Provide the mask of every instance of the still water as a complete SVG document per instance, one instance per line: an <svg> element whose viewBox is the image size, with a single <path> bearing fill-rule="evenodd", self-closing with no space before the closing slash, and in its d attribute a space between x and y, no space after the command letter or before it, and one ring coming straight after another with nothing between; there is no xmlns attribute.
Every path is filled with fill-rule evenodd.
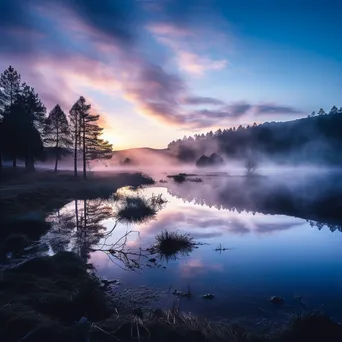
<svg viewBox="0 0 342 342"><path fill-rule="evenodd" d="M253 318L257 316L282 318L289 314L305 309L321 310L338 320L342 320L342 234L340 226L328 226L320 223L283 215L268 215L226 208L218 201L205 199L205 184L198 183L191 186L197 190L198 196L190 195L188 190L167 185L142 189L137 192L146 198L160 194L167 201L152 219L139 223L127 223L118 221L116 214L118 207L117 199L73 201L48 218L53 224L52 228L44 238L53 254L61 250L73 250L96 267L98 276L110 279L119 279L121 283L120 288L146 286L164 292L171 288L186 292L190 286L192 298L181 298L180 309L215 319L231 319L235 317ZM151 267L152 263L143 254L146 249L154 244L156 235L165 230L190 234L199 244L189 255L182 255L172 260L157 260L156 267ZM116 241L116 247L132 253L132 259L140 263L140 267L134 270L127 268L120 253L111 255L108 251ZM278 307L269 302L270 296L281 296L284 300L284 304ZM169 298L154 305L170 308L174 299ZM136 194L136 191L125 188L118 191L123 195ZM201 295L212 293L215 297L211 300L204 300ZM87 225L87 229L78 228L82 223ZM216 250L219 246L227 250Z"/></svg>

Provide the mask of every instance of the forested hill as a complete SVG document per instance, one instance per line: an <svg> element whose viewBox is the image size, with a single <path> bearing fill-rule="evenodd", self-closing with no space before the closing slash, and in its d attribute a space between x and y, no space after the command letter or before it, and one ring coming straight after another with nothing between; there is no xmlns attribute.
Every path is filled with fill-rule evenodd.
<svg viewBox="0 0 342 342"><path fill-rule="evenodd" d="M168 146L171 153L184 162L195 162L202 154L209 155L215 152L220 154L227 159L241 159L245 158L251 154L260 158L264 157L273 161L279 162L294 163L308 162L334 164L342 165L342 108L338 109L334 106L328 115L321 109L317 115L314 113L305 118L284 122L267 122L263 124L244 127L232 128L210 132L192 137L185 137L176 141L171 142Z"/></svg>

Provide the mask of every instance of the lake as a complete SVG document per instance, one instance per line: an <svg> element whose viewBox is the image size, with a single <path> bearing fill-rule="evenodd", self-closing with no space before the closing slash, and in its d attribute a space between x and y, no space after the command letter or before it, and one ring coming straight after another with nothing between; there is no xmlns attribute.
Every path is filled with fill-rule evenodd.
<svg viewBox="0 0 342 342"><path fill-rule="evenodd" d="M82 200L74 201L47 217L53 228L41 239L49 245L49 254L64 250L72 250L95 266L98 277L120 280L120 285L115 287L115 291L122 291L126 288L138 288L143 285L163 294L149 304L153 307L171 308L177 297L171 294L176 290L186 292L190 286L191 298L181 297L179 304L181 310L218 320L232 320L248 322L264 321L269 326L271 322L284 322L291 314L308 309L321 310L338 320L342 320L342 230L340 225L315 221L282 214L267 214L235 208L226 203L223 196L216 196L207 178L203 182L176 184L170 180L166 183L159 183L155 186L136 190L122 187L112 199ZM120 197L138 195L148 199L160 195L167 202L159 207L155 216L138 223L127 223L117 219L117 213L120 208ZM199 244L187 255L181 254L167 260L147 253L147 249L155 243L156 235L166 230L189 234ZM275 305L269 301L272 296L283 297L283 305ZM205 300L202 296L210 292L215 298ZM126 255L112 250L114 242L117 250L125 251ZM213 183L218 178L211 177ZM148 260L156 257L156 262Z"/></svg>

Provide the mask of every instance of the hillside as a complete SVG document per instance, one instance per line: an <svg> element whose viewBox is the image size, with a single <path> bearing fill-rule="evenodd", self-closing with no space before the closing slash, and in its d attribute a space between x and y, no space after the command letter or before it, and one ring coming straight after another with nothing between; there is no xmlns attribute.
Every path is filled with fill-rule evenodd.
<svg viewBox="0 0 342 342"><path fill-rule="evenodd" d="M118 165L125 161L128 157L130 160L132 165L154 165L159 166L157 165L168 163L172 164L177 163L177 158L167 149L156 149L145 147L140 148L134 148L116 151L113 152L113 157L110 163L112 165Z"/></svg>
<svg viewBox="0 0 342 342"><path fill-rule="evenodd" d="M185 137L176 141L171 142L168 147L171 153L180 160L193 163L204 154L219 153L223 155L226 159L242 159L251 155L277 162L296 163L301 163L304 159L306 162L336 164L342 165L342 153L340 152L342 148L342 113L341 109L327 114L317 115L291 121L283 122L267 122L263 124L244 127L232 128L217 131L191 137Z"/></svg>

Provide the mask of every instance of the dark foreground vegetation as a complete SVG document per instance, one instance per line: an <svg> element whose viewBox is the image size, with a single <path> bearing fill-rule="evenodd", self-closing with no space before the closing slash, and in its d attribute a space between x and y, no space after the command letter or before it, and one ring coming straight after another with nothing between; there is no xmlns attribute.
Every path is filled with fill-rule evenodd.
<svg viewBox="0 0 342 342"><path fill-rule="evenodd" d="M166 311L158 310L144 312L138 308L132 308L131 313L120 314L120 303L113 303L109 301L99 279L95 277L91 269L77 256L70 252L63 252L51 257L42 257L31 259L12 268L3 271L0 283L0 340L8 342L27 341L83 342L88 341L111 341L115 340L124 341L184 341L188 342L209 341L245 342L249 341L262 342L300 342L307 341L316 342L342 341L342 327L323 315L317 313L303 314L293 318L292 323L281 331L275 332L271 335L263 336L249 332L238 326L208 321L180 312L176 309Z"/></svg>

